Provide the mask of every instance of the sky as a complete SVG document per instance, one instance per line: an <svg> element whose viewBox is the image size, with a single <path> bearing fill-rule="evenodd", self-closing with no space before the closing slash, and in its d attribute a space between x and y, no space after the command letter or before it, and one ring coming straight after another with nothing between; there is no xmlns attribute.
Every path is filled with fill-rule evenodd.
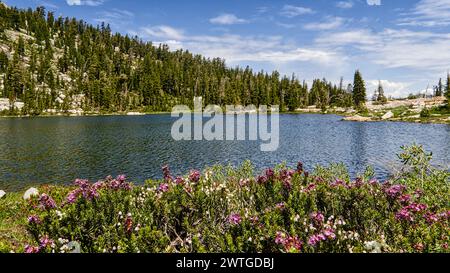
<svg viewBox="0 0 450 273"><path fill-rule="evenodd" d="M109 23L113 31L136 36L156 44L166 43L174 50L181 48L210 57L224 58L229 66L249 66L257 71L262 70L270 72L275 69L285 75L294 75L309 82L316 78L325 78L337 84L342 75L346 83L351 83L356 68L361 71L366 82L369 95L373 93L379 81L383 83L386 93L391 96L399 97L425 90L437 84L440 77L445 78L450 67L450 0L255 0L163 0L5 0L6 5L22 8L44 6L58 15L78 18L93 24Z"/></svg>

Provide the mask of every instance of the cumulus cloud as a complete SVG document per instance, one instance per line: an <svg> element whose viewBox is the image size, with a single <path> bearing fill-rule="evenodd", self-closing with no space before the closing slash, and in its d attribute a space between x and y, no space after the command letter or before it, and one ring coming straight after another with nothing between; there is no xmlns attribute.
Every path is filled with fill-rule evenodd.
<svg viewBox="0 0 450 273"><path fill-rule="evenodd" d="M248 21L244 19L240 18L233 14L222 14L218 16L210 19L210 23L214 24L225 25L230 25L239 24L248 23Z"/></svg>
<svg viewBox="0 0 450 273"><path fill-rule="evenodd" d="M99 6L103 4L106 0L66 0L66 3L71 6L84 6L82 5L91 6Z"/></svg>
<svg viewBox="0 0 450 273"><path fill-rule="evenodd" d="M366 80L366 85L368 93L369 96L373 94L375 90L377 90L380 81L382 85L385 92L385 95L396 98L404 97L406 95L410 93L409 89L411 85L411 82L399 82L387 80Z"/></svg>
<svg viewBox="0 0 450 273"><path fill-rule="evenodd" d="M310 8L303 7L290 5L285 5L282 9L280 13L283 16L290 18L296 17L302 15L310 14L314 14L316 12Z"/></svg>

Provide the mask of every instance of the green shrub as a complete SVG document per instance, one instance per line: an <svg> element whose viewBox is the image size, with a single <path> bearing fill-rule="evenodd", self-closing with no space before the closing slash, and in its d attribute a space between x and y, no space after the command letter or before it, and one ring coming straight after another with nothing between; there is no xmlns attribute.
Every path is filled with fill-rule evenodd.
<svg viewBox="0 0 450 273"><path fill-rule="evenodd" d="M25 247L25 252L64 252L77 251L93 253L100 252L201 253L205 252L258 253L288 252L292 253L396 252L448 252L449 230L449 172L433 169L429 163L431 156L425 153L420 146L404 147L404 152L399 156L405 166L404 170L388 181L382 183L373 178L373 170L369 168L366 172L355 180L351 180L347 170L343 165L332 165L328 167L317 167L311 174L304 170L301 163L295 171L281 165L255 176L252 165L248 162L237 168L217 166L208 169L202 173L194 171L183 177L172 177L167 166L163 168L164 179L160 181L148 180L144 186L132 187L123 176L91 184L83 180L76 180L76 187L64 198L65 193L49 192L31 201L28 231L35 240Z"/></svg>

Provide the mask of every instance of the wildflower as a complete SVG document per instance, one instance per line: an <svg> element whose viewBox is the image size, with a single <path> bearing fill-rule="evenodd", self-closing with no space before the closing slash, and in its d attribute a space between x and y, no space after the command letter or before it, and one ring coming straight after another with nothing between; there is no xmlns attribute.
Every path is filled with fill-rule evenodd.
<svg viewBox="0 0 450 273"><path fill-rule="evenodd" d="M31 224L40 224L41 222L40 218L38 216L34 215L30 216L28 218L28 223Z"/></svg>
<svg viewBox="0 0 450 273"><path fill-rule="evenodd" d="M56 208L56 203L51 197L46 194L42 194L39 199L38 201L39 203L39 207L44 210L46 210Z"/></svg>
<svg viewBox="0 0 450 273"><path fill-rule="evenodd" d="M380 182L375 178L371 179L368 183L370 184L368 185L375 186L376 186L380 184Z"/></svg>
<svg viewBox="0 0 450 273"><path fill-rule="evenodd" d="M201 175L199 171L195 170L193 170L190 172L189 179L192 183L198 183L200 179Z"/></svg>
<svg viewBox="0 0 450 273"><path fill-rule="evenodd" d="M80 189L76 189L78 190L75 190L69 193L66 199L66 203L71 204L75 203L81 193Z"/></svg>
<svg viewBox="0 0 450 273"><path fill-rule="evenodd" d="M107 177L106 181L107 181L108 188L115 190L131 190L131 188L132 188L130 183L126 182L126 176L124 175L118 175L116 179L112 179L112 177L111 176Z"/></svg>
<svg viewBox="0 0 450 273"><path fill-rule="evenodd" d="M185 182L184 178L180 177L178 177L175 179L175 183L178 185L184 185L185 183Z"/></svg>
<svg viewBox="0 0 450 273"><path fill-rule="evenodd" d="M230 215L228 219L229 223L231 223L233 225L237 225L241 224L242 220L241 216L238 214L233 214L231 215Z"/></svg>
<svg viewBox="0 0 450 273"><path fill-rule="evenodd" d="M239 181L239 185L242 187L245 187L249 185L250 183L250 179L242 179Z"/></svg>
<svg viewBox="0 0 450 273"><path fill-rule="evenodd" d="M64 218L65 214L58 210L56 211L55 212L59 220L62 220Z"/></svg>
<svg viewBox="0 0 450 273"><path fill-rule="evenodd" d="M316 189L317 185L316 187L316 184L309 184L304 191L306 193L308 193Z"/></svg>
<svg viewBox="0 0 450 273"><path fill-rule="evenodd" d="M278 232L276 233L275 242L277 244L284 244L287 236L286 235L286 234L282 232Z"/></svg>
<svg viewBox="0 0 450 273"><path fill-rule="evenodd" d="M406 205L410 203L411 199L411 195L405 194L401 196L400 196L399 200L401 204Z"/></svg>
<svg viewBox="0 0 450 273"><path fill-rule="evenodd" d="M285 240L284 244L284 248L285 246L286 251L291 251L293 250L300 251L303 245L303 244L299 239L298 237L289 237Z"/></svg>
<svg viewBox="0 0 450 273"><path fill-rule="evenodd" d="M445 220L449 218L450 216L450 209L449 211L440 213L437 215L441 220Z"/></svg>
<svg viewBox="0 0 450 273"><path fill-rule="evenodd" d="M106 186L104 182L103 181L99 181L95 183L92 186L92 188L96 191L105 187Z"/></svg>
<svg viewBox="0 0 450 273"><path fill-rule="evenodd" d="M406 189L406 187L402 185L394 185L390 187L384 192L388 195L388 196L394 199L400 196Z"/></svg>
<svg viewBox="0 0 450 273"><path fill-rule="evenodd" d="M335 231L332 229L327 229L323 231L323 235L329 239L334 239L336 238Z"/></svg>
<svg viewBox="0 0 450 273"><path fill-rule="evenodd" d="M265 176L258 176L256 180L257 180L257 183L262 185L267 183L268 182L268 178Z"/></svg>
<svg viewBox="0 0 450 273"><path fill-rule="evenodd" d="M314 222L317 226L321 226L323 223L325 218L323 214L319 212L313 212L315 213L311 213L310 216L311 220L315 221Z"/></svg>
<svg viewBox="0 0 450 273"><path fill-rule="evenodd" d="M133 229L133 221L131 215L132 214L128 214L126 219L125 222L124 226L125 230L127 233L131 233Z"/></svg>
<svg viewBox="0 0 450 273"><path fill-rule="evenodd" d="M118 175L116 179L117 180L122 183L126 181L126 176L122 174L123 175Z"/></svg>
<svg viewBox="0 0 450 273"><path fill-rule="evenodd" d="M286 207L285 203L281 202L281 203L276 204L276 209L283 211Z"/></svg>
<svg viewBox="0 0 450 273"><path fill-rule="evenodd" d="M172 181L173 180L173 176L172 178L171 173L168 165L166 165L162 167L163 175L165 181L168 182Z"/></svg>
<svg viewBox="0 0 450 273"><path fill-rule="evenodd" d="M447 250L449 247L448 243L444 243L442 246L442 248Z"/></svg>
<svg viewBox="0 0 450 273"><path fill-rule="evenodd" d="M407 209L413 212L420 212L425 210L429 207L427 205L423 204L418 204L414 203L410 205L404 208Z"/></svg>
<svg viewBox="0 0 450 273"><path fill-rule="evenodd" d="M26 245L25 248L25 253L30 254L35 253L39 253L40 250L39 247L29 246L31 245Z"/></svg>
<svg viewBox="0 0 450 273"><path fill-rule="evenodd" d="M412 247L417 251L422 252L424 249L424 245L421 243L417 243L419 244L416 244Z"/></svg>
<svg viewBox="0 0 450 273"><path fill-rule="evenodd" d="M164 193L165 192L169 191L169 184L165 183L161 183L163 184L159 185L158 190L159 191Z"/></svg>
<svg viewBox="0 0 450 273"><path fill-rule="evenodd" d="M337 179L329 185L332 187L341 187L348 188L348 186L345 181L338 179Z"/></svg>
<svg viewBox="0 0 450 273"><path fill-rule="evenodd" d="M380 243L376 241L373 241L369 242L365 242L364 245L365 245L365 249L371 253L382 253L382 249L386 246L385 245Z"/></svg>
<svg viewBox="0 0 450 273"><path fill-rule="evenodd" d="M257 216L253 216L251 217L250 218L250 222L255 225L259 222L259 217Z"/></svg>
<svg viewBox="0 0 450 273"><path fill-rule="evenodd" d="M353 182L352 183L351 188L359 188L363 186L364 184L364 182L362 178L360 177L359 177Z"/></svg>
<svg viewBox="0 0 450 273"><path fill-rule="evenodd" d="M420 199L423 195L424 194L423 190L418 189L418 191L417 189L414 193L414 197L418 199Z"/></svg>
<svg viewBox="0 0 450 273"><path fill-rule="evenodd" d="M322 234L316 234L311 236L310 236L308 240L308 244L314 247L315 246L322 241L325 241L326 239L326 237Z"/></svg>
<svg viewBox="0 0 450 273"><path fill-rule="evenodd" d="M273 179L273 178L275 174L276 173L272 170L274 169L269 169L271 168L267 169L265 172L265 176L270 180Z"/></svg>
<svg viewBox="0 0 450 273"><path fill-rule="evenodd" d="M398 220L402 220L412 222L414 220L413 217L410 212L407 208L403 208L401 211L396 214L396 219Z"/></svg>
<svg viewBox="0 0 450 273"><path fill-rule="evenodd" d="M47 248L48 247L54 247L54 241L52 240L47 236L44 236L40 238L40 248L43 249Z"/></svg>
<svg viewBox="0 0 450 273"><path fill-rule="evenodd" d="M293 170L287 170L285 169L280 172L280 179L282 182L284 187L288 190L289 190L292 188L292 184L291 182L292 178L295 173Z"/></svg>
<svg viewBox="0 0 450 273"><path fill-rule="evenodd" d="M428 224L432 224L438 222L439 220L438 216L430 212L427 212L424 216L425 219Z"/></svg>

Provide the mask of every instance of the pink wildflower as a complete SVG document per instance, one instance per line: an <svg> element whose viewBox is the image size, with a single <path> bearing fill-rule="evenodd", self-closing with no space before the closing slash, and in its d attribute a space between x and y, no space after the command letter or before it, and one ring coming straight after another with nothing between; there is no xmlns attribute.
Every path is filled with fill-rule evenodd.
<svg viewBox="0 0 450 273"><path fill-rule="evenodd" d="M189 179L192 183L198 183L200 180L201 175L199 171L195 170L193 170L190 172Z"/></svg>
<svg viewBox="0 0 450 273"><path fill-rule="evenodd" d="M238 214L233 214L231 215L230 215L228 219L229 223L231 223L233 225L237 225L241 224L242 220L241 216Z"/></svg>

